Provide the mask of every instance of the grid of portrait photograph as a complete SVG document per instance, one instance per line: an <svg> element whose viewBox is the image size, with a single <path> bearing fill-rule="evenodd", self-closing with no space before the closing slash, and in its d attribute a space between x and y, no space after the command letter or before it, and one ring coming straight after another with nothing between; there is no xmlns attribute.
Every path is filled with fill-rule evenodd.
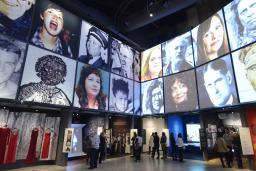
<svg viewBox="0 0 256 171"><path fill-rule="evenodd" d="M182 112L211 108L223 107L242 103L255 102L256 86L255 66L256 62L256 2L252 0L234 0L194 28L184 33L153 47L140 52L130 45L115 38L104 31L73 14L49 0L18 0L11 3L0 2L0 99L18 102L32 102L65 106L72 106L85 110L90 109L108 111L115 113L126 114L145 115Z"/></svg>

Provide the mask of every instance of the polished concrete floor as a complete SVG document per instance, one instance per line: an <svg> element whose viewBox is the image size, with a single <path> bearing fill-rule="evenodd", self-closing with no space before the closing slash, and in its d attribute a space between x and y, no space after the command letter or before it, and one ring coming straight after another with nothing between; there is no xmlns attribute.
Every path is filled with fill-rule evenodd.
<svg viewBox="0 0 256 171"><path fill-rule="evenodd" d="M92 170L97 171L233 171L240 170L242 169L230 168L221 168L220 164L218 160L214 160L209 162L190 160L186 160L182 163L176 161L172 161L171 159L164 160L158 159L152 159L147 155L142 155L142 161L138 162L134 162L133 159L128 156L119 158L109 159L100 165L95 169ZM64 167L58 166L42 166L30 167L19 169L11 170L14 171L81 171L88 170L88 165L86 165L84 160L77 160L68 162L68 166ZM244 169L241 171L248 171L248 169Z"/></svg>

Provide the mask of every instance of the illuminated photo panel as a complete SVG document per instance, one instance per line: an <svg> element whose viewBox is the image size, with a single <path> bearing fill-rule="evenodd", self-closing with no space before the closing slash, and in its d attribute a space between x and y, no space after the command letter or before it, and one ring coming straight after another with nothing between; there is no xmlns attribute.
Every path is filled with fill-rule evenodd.
<svg viewBox="0 0 256 171"><path fill-rule="evenodd" d="M256 101L256 43L241 49L240 50L233 53L232 54L233 61L236 78L236 80L238 91L240 102L249 102Z"/></svg>
<svg viewBox="0 0 256 171"><path fill-rule="evenodd" d="M78 107L84 109L109 110L108 109L108 103L109 81L109 73L107 72L91 66L90 65L79 62L77 68L77 73L75 90L74 105L76 107Z"/></svg>
<svg viewBox="0 0 256 171"><path fill-rule="evenodd" d="M164 113L164 103L163 86L163 82L162 78L158 78L160 79L157 79L145 82L141 84L141 89L142 107L142 113L143 115L158 114Z"/></svg>
<svg viewBox="0 0 256 171"><path fill-rule="evenodd" d="M141 73L141 81L151 80L152 79L157 78L162 76L162 64L161 49L161 45L157 45L157 46L151 48L147 50L142 52L141 55L142 64Z"/></svg>
<svg viewBox="0 0 256 171"><path fill-rule="evenodd" d="M141 99L140 88L142 87L139 85L142 85L138 82L134 81L134 114L136 115L140 115L141 113L141 102L140 104Z"/></svg>
<svg viewBox="0 0 256 171"><path fill-rule="evenodd" d="M256 1L254 0L233 0L231 3L224 7L224 9L229 39L231 50L234 50L248 44L249 43L256 41Z"/></svg>
<svg viewBox="0 0 256 171"><path fill-rule="evenodd" d="M32 20L32 16L33 8L36 2L36 0L17 0L13 1L5 0L1 0L0 3L0 33L8 35L24 41L27 40L28 34L31 26Z"/></svg>
<svg viewBox="0 0 256 171"><path fill-rule="evenodd" d="M133 112L133 81L114 74L111 74L110 87L109 109L109 111L111 111L121 113L127 113L132 114Z"/></svg>
<svg viewBox="0 0 256 171"><path fill-rule="evenodd" d="M42 0L37 2L34 19L34 23L30 40L32 44L39 47L47 49L64 56L72 58L77 58L78 53L79 37L81 22L79 18L68 11L55 4L48 0Z"/></svg>
<svg viewBox="0 0 256 171"><path fill-rule="evenodd" d="M94 26L90 24L83 20L82 25L80 40L79 58L80 59L78 60L98 68L106 70L109 70L109 51L108 53L109 45L109 37L106 33Z"/></svg>
<svg viewBox="0 0 256 171"><path fill-rule="evenodd" d="M194 70L191 70L169 76L168 77L164 77L164 89L165 95L164 93L165 99L165 113L172 112L178 112L183 111L181 112L192 111L198 109L198 103L196 85Z"/></svg>
<svg viewBox="0 0 256 171"><path fill-rule="evenodd" d="M238 104L238 102L233 71L232 65L231 62L230 55L227 55L221 58L210 62L196 69L198 86L199 100L200 108L222 107L225 106L234 105Z"/></svg>
<svg viewBox="0 0 256 171"><path fill-rule="evenodd" d="M196 66L200 65L217 58L228 53L229 51L229 46L228 44L226 31L223 16L222 10L221 10L206 20L198 26L192 30L192 36L194 41L194 55L196 63Z"/></svg>
<svg viewBox="0 0 256 171"><path fill-rule="evenodd" d="M26 44L8 37L9 36L0 35L0 98L13 99L15 99L20 78L22 65L23 65L25 49L26 48Z"/></svg>
<svg viewBox="0 0 256 171"><path fill-rule="evenodd" d="M136 51L135 50L134 61L134 80L138 81L142 80L140 79L141 75L141 67L140 69L141 65L141 61L140 56L141 58L140 52Z"/></svg>
<svg viewBox="0 0 256 171"><path fill-rule="evenodd" d="M133 79L133 59L136 51L129 46L116 39L112 38L111 45L111 54L110 52L111 60L111 71L116 74L132 79Z"/></svg>
<svg viewBox="0 0 256 171"><path fill-rule="evenodd" d="M68 106L72 103L73 96L74 81L76 68L76 63L74 60L57 55L46 50L41 49L34 46L29 46L26 59L24 70L19 93L18 100L22 102L27 101L43 103Z"/></svg>
<svg viewBox="0 0 256 171"><path fill-rule="evenodd" d="M163 74L164 76L182 71L187 70L193 67L194 67L193 50L191 40L191 34L192 33L188 32L168 41L162 43L162 47L163 67Z"/></svg>

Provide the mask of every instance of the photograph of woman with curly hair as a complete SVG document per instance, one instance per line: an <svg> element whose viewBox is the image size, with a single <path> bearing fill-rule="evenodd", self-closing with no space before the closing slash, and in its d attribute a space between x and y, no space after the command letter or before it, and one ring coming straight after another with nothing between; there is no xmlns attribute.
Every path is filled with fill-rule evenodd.
<svg viewBox="0 0 256 171"><path fill-rule="evenodd" d="M189 70L191 71L184 72L167 77L164 78L164 82L165 82L164 86L165 94L165 112L169 112L184 111L182 112L194 110L198 108L198 104L196 88L195 79L195 75L193 70Z"/></svg>
<svg viewBox="0 0 256 171"><path fill-rule="evenodd" d="M197 31L197 27L192 31L193 37L196 37L197 43L197 57L195 54L195 58L199 58L197 60L197 65L200 65L209 61L217 58L229 52L227 37L225 27L223 20L223 15L221 11L218 12L211 17L206 20L201 24L199 26Z"/></svg>
<svg viewBox="0 0 256 171"><path fill-rule="evenodd" d="M108 72L103 71L86 64L80 63L78 65L77 74L77 78L76 82L75 93L74 106L79 107L83 109L92 109L107 110L108 108L108 92L109 86L108 79L109 81L109 76Z"/></svg>

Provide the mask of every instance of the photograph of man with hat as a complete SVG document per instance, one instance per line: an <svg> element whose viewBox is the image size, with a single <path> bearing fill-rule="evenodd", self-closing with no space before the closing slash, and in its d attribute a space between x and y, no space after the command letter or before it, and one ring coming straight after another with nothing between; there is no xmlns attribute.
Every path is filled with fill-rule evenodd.
<svg viewBox="0 0 256 171"><path fill-rule="evenodd" d="M101 69L108 70L108 35L99 29L83 21L82 25L81 36L80 46L79 55L79 60L85 63L89 64L93 66Z"/></svg>

